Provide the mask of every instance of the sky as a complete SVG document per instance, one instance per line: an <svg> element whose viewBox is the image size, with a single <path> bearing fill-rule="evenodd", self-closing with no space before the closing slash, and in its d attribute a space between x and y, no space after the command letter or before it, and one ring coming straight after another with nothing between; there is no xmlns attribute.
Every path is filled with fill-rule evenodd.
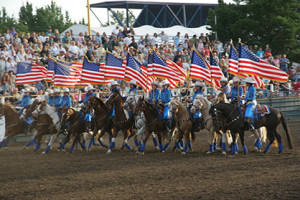
<svg viewBox="0 0 300 200"><path fill-rule="evenodd" d="M63 12L68 11L71 19L76 21L77 22L83 18L85 18L86 23L87 21L87 10L86 6L87 4L87 0L54 0L58 6L62 7ZM52 0L0 0L0 8L5 7L7 12L9 16L13 16L12 15L16 18L18 18L18 13L20 9L21 6L26 4L27 1L33 5L34 10L38 7L43 7L50 4ZM98 17L102 22L103 23L107 22L107 11L106 9L98 8L94 8L92 9ZM101 25L100 24L96 18L92 13L90 13L91 21L91 27L98 27ZM90 4L97 3L101 2L101 0L89 0ZM131 10L134 14L137 17L140 11L138 10ZM205 1L211 2L215 2L218 0L207 0ZM164 0L164 2L173 2L173 0ZM225 2L232 2L232 0L225 0ZM143 0L140 1L143 2Z"/></svg>

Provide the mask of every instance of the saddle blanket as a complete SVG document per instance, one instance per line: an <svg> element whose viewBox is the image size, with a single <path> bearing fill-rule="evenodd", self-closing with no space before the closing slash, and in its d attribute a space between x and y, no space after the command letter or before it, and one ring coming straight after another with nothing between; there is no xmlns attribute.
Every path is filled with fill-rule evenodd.
<svg viewBox="0 0 300 200"><path fill-rule="evenodd" d="M260 118L265 116L266 115L270 114L271 112L268 106L264 105L263 106L259 105L257 105L257 117Z"/></svg>
<svg viewBox="0 0 300 200"><path fill-rule="evenodd" d="M2 142L5 136L5 118L3 115L0 119L0 142Z"/></svg>

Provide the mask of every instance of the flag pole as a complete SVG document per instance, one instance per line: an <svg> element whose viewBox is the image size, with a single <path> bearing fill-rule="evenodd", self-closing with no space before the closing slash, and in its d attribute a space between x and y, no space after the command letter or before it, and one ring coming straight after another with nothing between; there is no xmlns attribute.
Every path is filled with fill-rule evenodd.
<svg viewBox="0 0 300 200"><path fill-rule="evenodd" d="M91 32L90 19L90 7L89 0L87 0L87 8L88 22L88 30L89 36L91 36Z"/></svg>
<svg viewBox="0 0 300 200"><path fill-rule="evenodd" d="M239 96L239 92L240 82L238 82L238 85L237 88L238 86L237 91L237 102L238 100L237 104L238 102L238 108L240 105L240 100L239 102L240 97ZM241 38L238 38L238 42L241 43ZM232 43L232 39L231 42L232 46L233 44ZM239 72L239 68L238 66L238 70Z"/></svg>

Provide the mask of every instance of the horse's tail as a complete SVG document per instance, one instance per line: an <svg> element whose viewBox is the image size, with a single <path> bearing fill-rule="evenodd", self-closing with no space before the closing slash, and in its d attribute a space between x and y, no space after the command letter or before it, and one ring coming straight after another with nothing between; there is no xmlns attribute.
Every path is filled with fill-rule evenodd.
<svg viewBox="0 0 300 200"><path fill-rule="evenodd" d="M281 121L286 134L285 135L286 142L288 146L289 149L293 149L294 144L293 143L292 137L289 130L289 127L288 127L286 119L282 113L283 112L280 112L281 116Z"/></svg>
<svg viewBox="0 0 300 200"><path fill-rule="evenodd" d="M194 142L196 138L196 136L195 131L194 133L192 130L191 135L192 142Z"/></svg>

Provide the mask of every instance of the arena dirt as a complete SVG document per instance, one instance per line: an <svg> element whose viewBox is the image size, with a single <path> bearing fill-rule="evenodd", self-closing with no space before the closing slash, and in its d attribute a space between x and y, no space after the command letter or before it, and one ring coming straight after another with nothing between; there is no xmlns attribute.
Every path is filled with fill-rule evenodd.
<svg viewBox="0 0 300 200"><path fill-rule="evenodd" d="M299 122L289 122L289 126L292 133L296 148L292 151L287 149L284 142L284 151L280 156L276 155L277 149L271 148L270 152L264 156L260 153L252 153L254 138L250 137L250 133L246 133L246 139L249 152L247 156L242 155L241 148L239 154L233 157L228 155L224 156L217 152L210 155L205 154L208 148L206 131L200 132L193 146L194 151L182 156L179 152L172 153L171 149L164 153L159 153L154 147L151 139L147 145L145 155L141 156L133 151L120 150L122 136L117 139L117 147L110 156L106 154L106 148L94 147L91 152L83 152L78 149L71 154L57 151L58 144L55 143L54 148L46 155L41 155L41 151L35 152L31 149L23 149L24 144L13 144L6 148L0 150L0 199L61 199L167 199L300 199L300 154L298 148L300 144L300 130ZM280 132L283 137L283 131L281 127ZM46 149L44 144L42 150ZM133 141L130 142L133 147Z"/></svg>

